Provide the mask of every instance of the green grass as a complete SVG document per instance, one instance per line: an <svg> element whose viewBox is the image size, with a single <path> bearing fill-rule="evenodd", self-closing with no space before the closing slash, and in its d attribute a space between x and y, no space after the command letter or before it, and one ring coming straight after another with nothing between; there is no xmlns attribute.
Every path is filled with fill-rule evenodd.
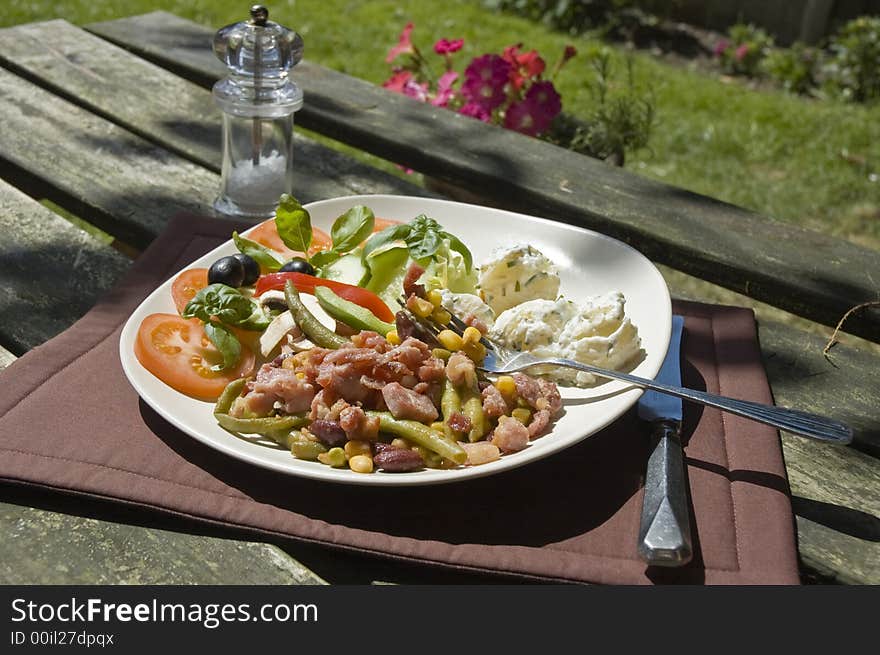
<svg viewBox="0 0 880 655"><path fill-rule="evenodd" d="M657 103L658 123L647 150L630 155L626 167L640 174L749 208L761 213L840 236L880 249L880 108L810 101L771 90L754 91L737 82L727 83L712 74L670 65L642 53L634 54L636 78L652 87ZM592 43L582 38L570 38L516 17L489 13L475 0L448 0L445 4L407 1L290 0L268 4L273 18L300 31L306 41L306 58L378 84L389 74L383 58L407 20L416 23L414 39L427 52L438 37L465 38L465 50L457 56L461 64L484 52L499 52L502 47L517 42L538 50L551 63L567 43L574 43L583 54ZM60 0L8 4L0 10L0 26L61 17L78 24L163 9L214 27L242 19L248 4L224 0L104 2L93 0ZM566 112L585 116L593 100L588 88L591 75L585 55L575 58L556 80ZM616 47L616 68L622 76L624 50Z"/></svg>

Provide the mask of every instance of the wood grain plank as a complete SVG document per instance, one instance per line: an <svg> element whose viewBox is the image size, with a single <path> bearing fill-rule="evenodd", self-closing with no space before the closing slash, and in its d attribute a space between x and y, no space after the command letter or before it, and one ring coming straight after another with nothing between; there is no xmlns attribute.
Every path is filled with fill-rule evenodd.
<svg viewBox="0 0 880 655"><path fill-rule="evenodd" d="M98 297L110 288L128 268L130 262L126 257L81 230L4 181L0 178L0 231L3 235L0 245L0 309L0 344L19 354L40 344L64 330L93 306Z"/></svg>
<svg viewBox="0 0 880 655"><path fill-rule="evenodd" d="M4 117L0 124L0 175L39 197L47 197L123 241L142 248L152 241L176 211L208 213L219 182L219 176L144 140L119 127L40 88L7 71L0 70L0 100L5 104Z"/></svg>
<svg viewBox="0 0 880 655"><path fill-rule="evenodd" d="M210 93L201 87L62 20L54 20L0 30L0 62L15 73L165 149L218 173L221 165L221 113ZM296 193L302 202L362 192L367 176L374 193L425 194L418 187L395 176L378 171L348 156L319 144L295 131L295 143ZM208 191L217 192L214 184Z"/></svg>
<svg viewBox="0 0 880 655"><path fill-rule="evenodd" d="M650 180L553 146L388 92L371 84L305 61L293 73L305 91L306 103L298 118L304 126L348 144L476 192L491 203L598 230L631 243L654 260L827 325L834 325L849 308L878 297L878 280L870 276L880 269L880 253L833 238L769 219L737 207ZM207 46L214 30L163 12L90 25L87 29L205 86L212 83L223 70ZM845 327L853 334L880 342L880 310L868 309L852 316Z"/></svg>

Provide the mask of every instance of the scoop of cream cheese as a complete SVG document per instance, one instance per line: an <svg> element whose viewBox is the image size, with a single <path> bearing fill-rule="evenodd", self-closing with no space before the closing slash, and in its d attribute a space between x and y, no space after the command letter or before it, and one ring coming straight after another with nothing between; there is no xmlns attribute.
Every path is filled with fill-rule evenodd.
<svg viewBox="0 0 880 655"><path fill-rule="evenodd" d="M512 307L534 299L556 299L559 290L560 282L557 268L550 259L530 245L518 245L513 247L498 249L490 256L489 260L479 265L479 286L484 300L497 315Z"/></svg>
<svg viewBox="0 0 880 655"><path fill-rule="evenodd" d="M625 299L622 293L615 291L589 298L581 305L561 297L555 300L537 299L528 301L504 311L497 317L489 336L503 345L541 357L562 357L610 369L622 369L640 354L641 344L637 329L624 313ZM531 372L548 375L560 382L580 386L589 386L598 381L594 375L565 368L547 366L533 368Z"/></svg>

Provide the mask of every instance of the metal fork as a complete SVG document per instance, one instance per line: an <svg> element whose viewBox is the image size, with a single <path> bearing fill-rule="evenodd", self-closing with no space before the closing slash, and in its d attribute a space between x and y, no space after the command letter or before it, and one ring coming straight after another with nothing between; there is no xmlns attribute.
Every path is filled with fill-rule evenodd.
<svg viewBox="0 0 880 655"><path fill-rule="evenodd" d="M507 348L484 336L479 340L487 348L487 354L479 369L492 374L504 374L521 371L537 365L552 365L572 368L606 378L620 380L634 385L679 397L685 400L709 406L802 436L838 444L849 444L853 439L852 429L843 422L802 411L731 398L693 389L659 383L649 379L564 358L539 358L527 353ZM461 336L467 326L462 320L453 314L449 325L442 326L430 319L424 319L407 310L403 310L415 322L436 336L443 329L451 329Z"/></svg>

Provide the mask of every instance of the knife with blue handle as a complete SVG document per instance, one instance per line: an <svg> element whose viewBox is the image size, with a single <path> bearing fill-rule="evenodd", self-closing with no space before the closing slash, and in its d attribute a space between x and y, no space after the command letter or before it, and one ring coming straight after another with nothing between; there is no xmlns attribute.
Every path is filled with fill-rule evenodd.
<svg viewBox="0 0 880 655"><path fill-rule="evenodd" d="M646 471L644 497L639 533L638 551L641 558L650 565L672 567L683 565L690 561L692 554L686 471L680 436L682 413L682 401L678 397L647 390L638 401L638 416L652 425L653 436L652 440L653 448ZM680 346L683 322L682 316L673 316L671 338L667 354L657 377L657 382L681 386Z"/></svg>

